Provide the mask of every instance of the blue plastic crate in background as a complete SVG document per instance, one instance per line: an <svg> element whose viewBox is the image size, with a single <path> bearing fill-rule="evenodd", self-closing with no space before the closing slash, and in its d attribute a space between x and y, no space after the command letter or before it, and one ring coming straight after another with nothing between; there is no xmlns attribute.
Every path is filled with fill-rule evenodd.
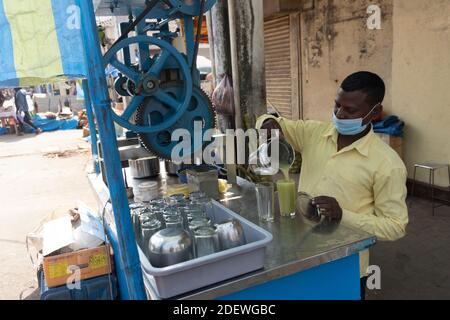
<svg viewBox="0 0 450 320"><path fill-rule="evenodd" d="M40 272L39 278L40 298L42 300L113 300L117 299L117 281L115 275L111 274L84 280L81 280L80 289L74 289L70 290L66 285L52 288L48 288L45 281L43 272Z"/></svg>

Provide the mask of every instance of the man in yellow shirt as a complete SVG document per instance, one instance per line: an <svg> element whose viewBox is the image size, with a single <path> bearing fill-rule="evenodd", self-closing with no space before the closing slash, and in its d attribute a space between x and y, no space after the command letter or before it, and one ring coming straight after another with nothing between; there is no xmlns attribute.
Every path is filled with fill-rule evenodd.
<svg viewBox="0 0 450 320"><path fill-rule="evenodd" d="M314 197L313 203L327 219L342 223L374 235L380 240L397 240L405 235L405 228L408 222L408 213L405 200L407 192L406 185L407 172L404 164L395 151L373 133L371 121L382 113L382 103L385 93L385 86L383 80L375 74L368 72L357 72L347 77L342 83L338 91L331 114L332 123L314 121L292 120L265 115L258 119L256 127L266 129L280 129L286 140L302 155L302 167L299 184L299 190L310 194ZM360 266L362 295L364 299L369 254L367 250L360 253Z"/></svg>

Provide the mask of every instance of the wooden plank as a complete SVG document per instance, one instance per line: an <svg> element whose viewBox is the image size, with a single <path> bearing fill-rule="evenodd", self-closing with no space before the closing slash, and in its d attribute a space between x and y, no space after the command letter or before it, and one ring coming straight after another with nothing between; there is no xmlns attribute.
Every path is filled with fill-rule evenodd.
<svg viewBox="0 0 450 320"><path fill-rule="evenodd" d="M291 69L289 64L285 65L287 64L285 63L280 62L276 63L273 62L267 65L268 70L269 69L282 69L286 71L288 71L289 75L291 73Z"/></svg>
<svg viewBox="0 0 450 320"><path fill-rule="evenodd" d="M290 102L282 101L278 100L280 99L273 98L269 98L270 102L275 105L275 107L279 108L283 108L284 105L286 108L290 108Z"/></svg>
<svg viewBox="0 0 450 320"><path fill-rule="evenodd" d="M276 26L282 24L289 24L289 16L286 15L286 16L281 17L264 21L264 25L267 26Z"/></svg>
<svg viewBox="0 0 450 320"><path fill-rule="evenodd" d="M289 39L289 26L280 26L279 28L275 29L276 28L272 29L266 28L264 30L265 37L266 35L268 40L269 39L272 40L280 38Z"/></svg>
<svg viewBox="0 0 450 320"><path fill-rule="evenodd" d="M275 27L271 28L266 26L264 28L265 35L267 33L268 38L289 37L289 24L285 24L287 25L279 25Z"/></svg>
<svg viewBox="0 0 450 320"><path fill-rule="evenodd" d="M281 102L291 104L291 101L290 94L273 94L269 93L269 98L274 99L276 99Z"/></svg>
<svg viewBox="0 0 450 320"><path fill-rule="evenodd" d="M273 40L281 38L288 39L289 39L289 27L285 27L281 26L280 28L274 29L265 29L264 34L265 32L265 37L267 34L267 39L269 40Z"/></svg>
<svg viewBox="0 0 450 320"><path fill-rule="evenodd" d="M282 91L274 91L269 89L269 90L266 91L273 97L277 96L285 98L290 101L291 101L291 92L290 90Z"/></svg>
<svg viewBox="0 0 450 320"><path fill-rule="evenodd" d="M291 99L292 94L291 71L291 59L290 44L291 38L290 33L290 17L287 15L270 20L266 20L264 24L265 54L266 82L266 93L269 106L273 104L284 117L291 118L292 114Z"/></svg>
<svg viewBox="0 0 450 320"><path fill-rule="evenodd" d="M267 80L265 81L277 83L278 82L284 81L287 78L285 77L278 77L278 78L274 76L269 79L265 79ZM289 78L290 80L290 74L286 76Z"/></svg>
<svg viewBox="0 0 450 320"><path fill-rule="evenodd" d="M276 62L284 62L288 64L290 64L285 61L290 59L290 55L282 55L278 56L265 56L266 62L267 64L267 62L271 63Z"/></svg>
<svg viewBox="0 0 450 320"><path fill-rule="evenodd" d="M276 86L268 85L267 88L269 90L272 92L276 92L291 93L291 86L287 85L281 86L283 85ZM289 81L286 81L287 84L289 84Z"/></svg>
<svg viewBox="0 0 450 320"><path fill-rule="evenodd" d="M272 92L276 91L283 92L288 91L286 92L291 92L291 87L287 86L277 85L279 86L275 85L268 85L267 88Z"/></svg>
<svg viewBox="0 0 450 320"><path fill-rule="evenodd" d="M284 51L282 51L278 49L278 51L272 51L265 54L265 58L269 59L269 61L277 61L279 60L286 61L288 65L289 64L290 58L290 54L288 54ZM286 48L287 51L290 48Z"/></svg>
<svg viewBox="0 0 450 320"><path fill-rule="evenodd" d="M301 53L300 48L300 13L295 13L290 15L290 31L291 29L290 38L290 50L291 58L290 56L291 74L291 91L292 113L292 119L296 120L300 119L300 81L301 71L299 66L301 59L299 58Z"/></svg>
<svg viewBox="0 0 450 320"><path fill-rule="evenodd" d="M291 99L291 92L290 88L285 88L284 90L279 88L274 88L268 87L267 90L271 95L285 95Z"/></svg>
<svg viewBox="0 0 450 320"><path fill-rule="evenodd" d="M269 46L265 53L265 55L279 55L286 54L286 51L284 50L289 50L289 48L288 46L284 47L271 47Z"/></svg>
<svg viewBox="0 0 450 320"><path fill-rule="evenodd" d="M269 71L268 74L279 76L283 77L282 78L290 81L290 71L288 70L281 70L277 68L268 68L265 70Z"/></svg>

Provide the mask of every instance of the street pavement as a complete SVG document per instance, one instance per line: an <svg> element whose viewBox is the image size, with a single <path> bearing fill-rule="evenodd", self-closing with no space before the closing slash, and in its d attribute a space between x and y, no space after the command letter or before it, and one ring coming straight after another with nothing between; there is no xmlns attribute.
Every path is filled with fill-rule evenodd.
<svg viewBox="0 0 450 320"><path fill-rule="evenodd" d="M9 135L0 136L0 290L0 299L19 299L27 297L38 288L36 273L28 256L25 244L26 235L37 227L42 220L52 213L65 211L76 206L79 199L96 210L96 202L86 176L86 171L92 169L89 144L83 139L81 130L70 130L45 133L40 135L28 134L23 136Z"/></svg>

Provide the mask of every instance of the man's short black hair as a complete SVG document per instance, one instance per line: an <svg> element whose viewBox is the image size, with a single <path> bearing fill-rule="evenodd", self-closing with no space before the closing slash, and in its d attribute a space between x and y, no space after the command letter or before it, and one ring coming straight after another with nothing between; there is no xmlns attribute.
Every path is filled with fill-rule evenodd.
<svg viewBox="0 0 450 320"><path fill-rule="evenodd" d="M376 74L366 71L360 71L350 75L342 82L341 87L344 91L348 92L359 91L366 93L370 103L377 104L375 103L380 103L383 101L385 94L385 85L383 80Z"/></svg>

